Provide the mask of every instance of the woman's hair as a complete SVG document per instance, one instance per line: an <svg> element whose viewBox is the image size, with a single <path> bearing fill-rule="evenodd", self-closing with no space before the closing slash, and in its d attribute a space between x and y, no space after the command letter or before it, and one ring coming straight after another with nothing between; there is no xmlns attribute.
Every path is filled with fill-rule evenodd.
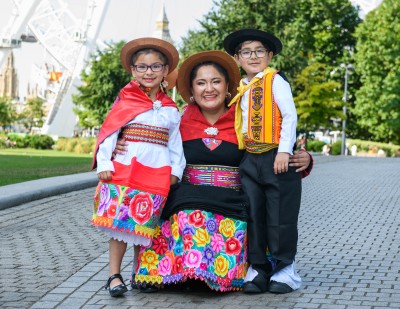
<svg viewBox="0 0 400 309"><path fill-rule="evenodd" d="M190 74L190 85L192 86L193 81L196 77L199 69L204 66L211 66L215 68L221 75L223 75L227 84L229 83L229 77L227 72L225 68L219 64L215 62L211 61L206 61L208 62L201 62L194 66Z"/></svg>
<svg viewBox="0 0 400 309"><path fill-rule="evenodd" d="M151 48L144 48L146 49L142 49L133 54L131 58L131 65L134 65L140 55L144 54L148 54L153 53L157 54L161 60L164 66L165 65L169 65L168 60L166 56L158 50Z"/></svg>

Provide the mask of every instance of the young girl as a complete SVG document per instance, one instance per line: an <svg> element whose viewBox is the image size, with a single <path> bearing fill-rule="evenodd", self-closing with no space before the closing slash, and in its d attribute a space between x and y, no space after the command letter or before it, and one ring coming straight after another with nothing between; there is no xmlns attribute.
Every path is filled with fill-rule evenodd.
<svg viewBox="0 0 400 309"><path fill-rule="evenodd" d="M121 90L116 102L107 116L100 130L93 163L93 168L97 167L97 173L100 180L95 193L92 223L100 229L107 232L110 239L109 248L110 270L106 288L113 297L122 295L128 290L120 274L122 260L128 244L134 244L135 252L139 250L139 245L149 245L154 233L171 184L175 183L181 178L185 163L179 129L180 115L175 103L162 91L164 78L175 69L179 58L177 50L169 43L163 40L152 38L141 38L129 42L121 49L121 62L126 71L133 75L134 79ZM119 134L129 143L126 154L118 154L111 160L112 155Z"/></svg>

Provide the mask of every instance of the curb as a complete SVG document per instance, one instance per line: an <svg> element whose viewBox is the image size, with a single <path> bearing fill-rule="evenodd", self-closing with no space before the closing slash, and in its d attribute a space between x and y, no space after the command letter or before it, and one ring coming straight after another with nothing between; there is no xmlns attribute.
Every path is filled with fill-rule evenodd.
<svg viewBox="0 0 400 309"><path fill-rule="evenodd" d="M29 181L0 187L0 210L10 208L21 204L48 197L96 186L98 182L96 172L88 172L86 173L52 177Z"/></svg>

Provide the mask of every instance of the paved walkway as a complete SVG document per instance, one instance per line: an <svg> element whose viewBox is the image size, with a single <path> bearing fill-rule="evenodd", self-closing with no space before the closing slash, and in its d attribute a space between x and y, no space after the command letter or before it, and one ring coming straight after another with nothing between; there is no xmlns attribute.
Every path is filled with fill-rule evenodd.
<svg viewBox="0 0 400 309"><path fill-rule="evenodd" d="M400 308L400 159L380 158L316 157L316 163L312 175L304 180L302 205L299 228L300 238L297 257L299 272L303 279L302 288L290 294L282 295L263 294L257 295L246 295L240 292L231 293L164 291L154 294L144 294L135 290L127 292L123 298L112 299L102 287L107 279L108 242L89 225L94 188L66 193L0 210L0 308L208 308L364 308ZM129 280L131 248L124 259L123 277Z"/></svg>

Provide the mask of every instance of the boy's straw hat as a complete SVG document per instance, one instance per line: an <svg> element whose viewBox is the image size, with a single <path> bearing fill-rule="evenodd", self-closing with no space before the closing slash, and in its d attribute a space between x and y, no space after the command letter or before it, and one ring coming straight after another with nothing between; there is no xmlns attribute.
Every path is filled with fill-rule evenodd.
<svg viewBox="0 0 400 309"><path fill-rule="evenodd" d="M232 57L235 53L235 48L241 43L247 41L259 41L266 44L273 53L275 55L279 53L282 49L282 44L280 40L275 36L271 33L263 31L256 29L242 29L228 35L224 40L223 44L225 49Z"/></svg>
<svg viewBox="0 0 400 309"><path fill-rule="evenodd" d="M147 48L152 48L159 51L165 55L168 60L169 72L170 73L175 69L178 63L179 59L179 55L177 49L170 43L164 40L155 38L146 37L133 40L126 43L121 50L120 57L122 65L127 72L131 75L131 59L133 54L140 50Z"/></svg>
<svg viewBox="0 0 400 309"><path fill-rule="evenodd" d="M179 69L178 77L177 82L177 89L180 94L186 103L190 103L191 92L190 75L192 71L195 66L201 63L208 62L214 62L218 64L224 68L227 72L229 79L228 91L230 92L232 98L236 95L238 86L240 81L241 77L238 66L234 60L230 55L223 51L215 50L207 51L194 54L189 57L184 61Z"/></svg>

